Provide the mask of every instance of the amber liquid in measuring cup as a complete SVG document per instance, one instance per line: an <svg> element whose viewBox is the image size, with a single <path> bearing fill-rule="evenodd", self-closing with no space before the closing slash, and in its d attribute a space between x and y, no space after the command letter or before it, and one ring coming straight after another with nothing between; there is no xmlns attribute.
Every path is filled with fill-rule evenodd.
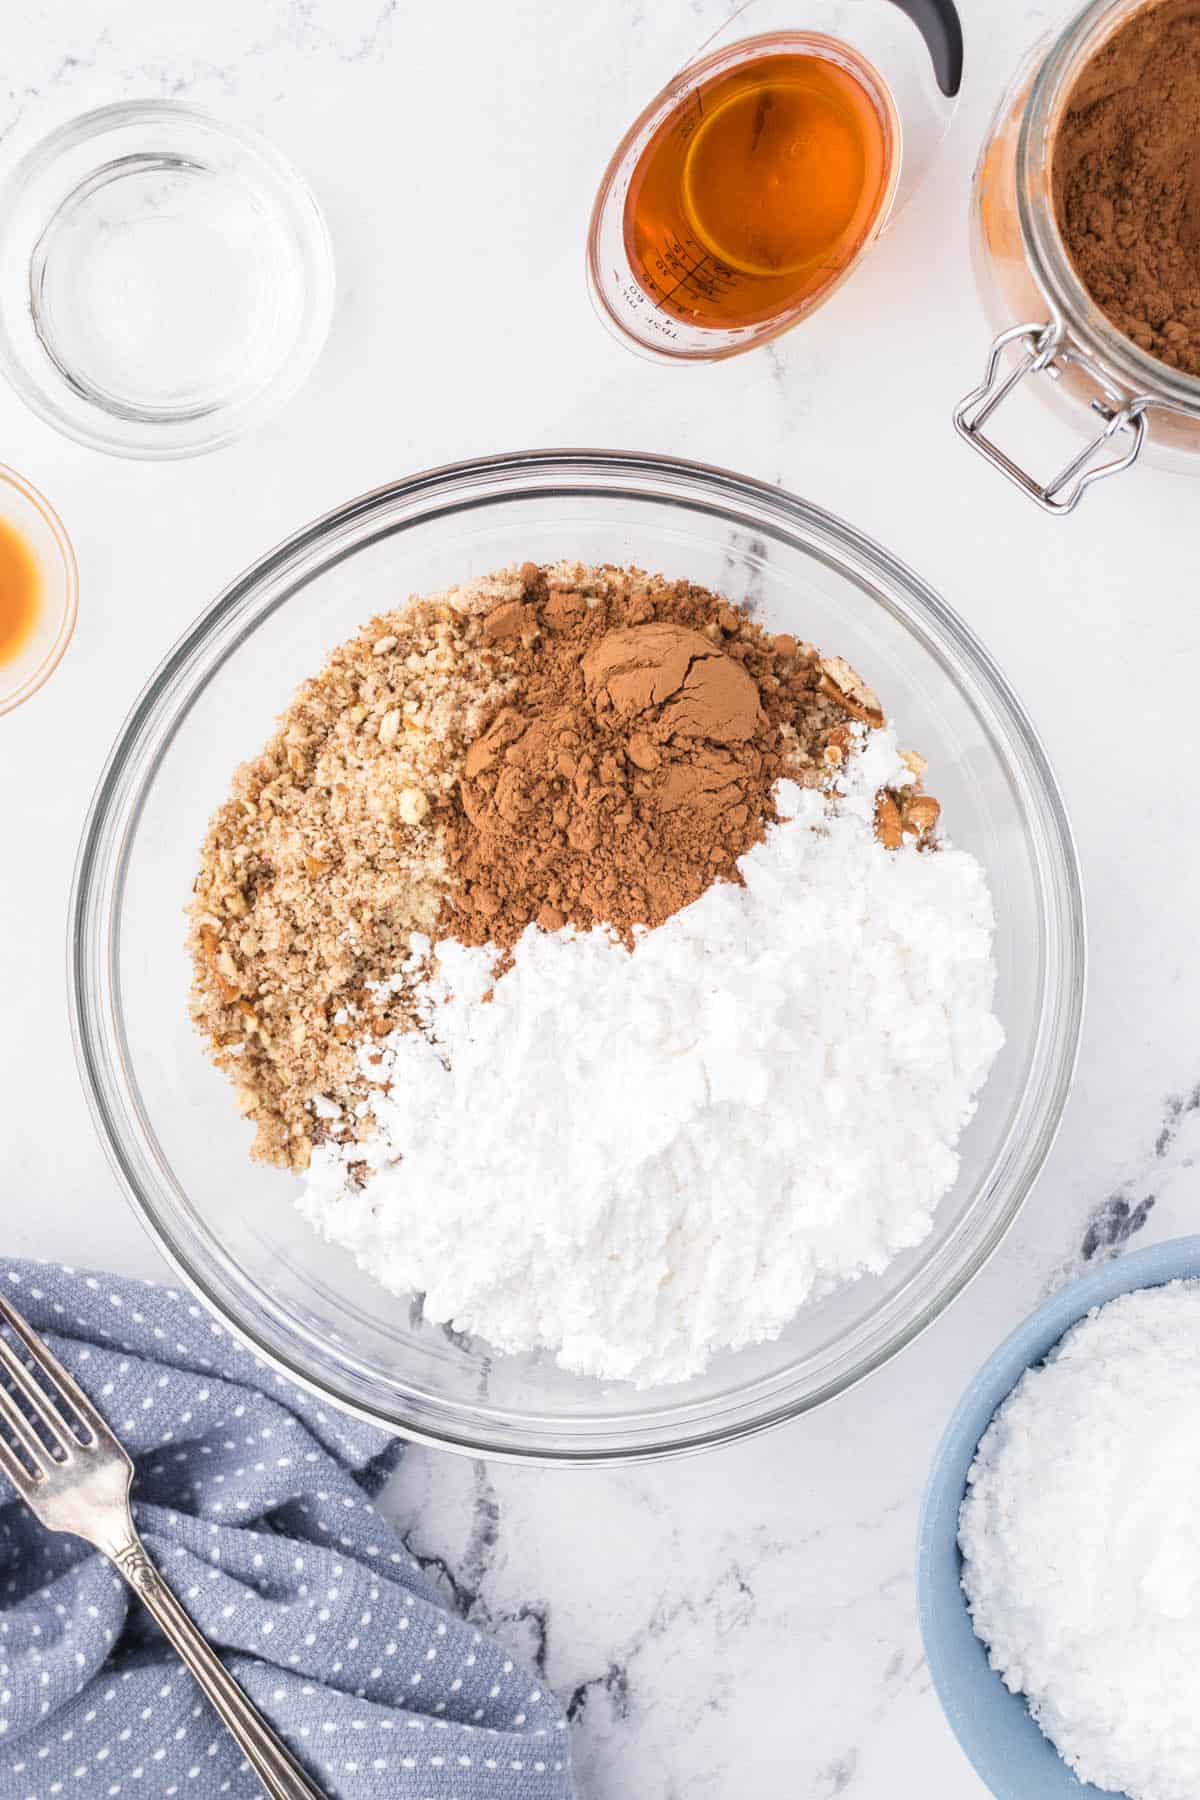
<svg viewBox="0 0 1200 1800"><path fill-rule="evenodd" d="M852 262L880 224L894 184L899 132L880 77L873 93L866 68L856 73L857 58L829 39L831 53L771 53L697 83L659 126L639 159L629 185L624 214L625 246L636 280L657 308L696 326L725 330L758 324L815 303Z"/></svg>
<svg viewBox="0 0 1200 1800"><path fill-rule="evenodd" d="M12 524L0 517L0 666L15 660L26 647L33 635L41 607L41 582L37 559L32 547Z"/></svg>

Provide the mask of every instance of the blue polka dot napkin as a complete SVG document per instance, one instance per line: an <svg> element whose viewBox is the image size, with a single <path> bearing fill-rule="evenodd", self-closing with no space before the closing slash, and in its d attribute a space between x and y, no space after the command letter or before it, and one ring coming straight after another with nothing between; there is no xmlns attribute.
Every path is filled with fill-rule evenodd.
<svg viewBox="0 0 1200 1800"><path fill-rule="evenodd" d="M0 1263L0 1285L81 1382L135 1459L134 1515L149 1550L193 1618L323 1789L340 1800L565 1800L573 1793L567 1732L558 1702L498 1645L445 1610L401 1541L370 1503L400 1450L383 1432L324 1406L260 1364L182 1291L47 1265ZM44 1532L0 1476L0 1800L172 1800L253 1800L262 1790L193 1683L108 1562L74 1538Z"/></svg>

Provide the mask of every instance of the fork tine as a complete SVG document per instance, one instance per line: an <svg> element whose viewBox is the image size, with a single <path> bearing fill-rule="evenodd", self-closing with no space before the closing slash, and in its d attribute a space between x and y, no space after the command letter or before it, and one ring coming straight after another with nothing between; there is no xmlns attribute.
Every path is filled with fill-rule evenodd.
<svg viewBox="0 0 1200 1800"><path fill-rule="evenodd" d="M0 1385L0 1421L22 1445L41 1475L48 1473L54 1462L50 1452L35 1432L7 1389ZM28 1472L24 1471L26 1482L29 1478Z"/></svg>
<svg viewBox="0 0 1200 1800"><path fill-rule="evenodd" d="M35 1479L12 1450L4 1437L0 1434L0 1468L8 1477L18 1494L23 1495Z"/></svg>
<svg viewBox="0 0 1200 1800"><path fill-rule="evenodd" d="M28 1365L17 1356L4 1336L0 1332L0 1373L5 1373L25 1397L36 1416L38 1421L64 1452L78 1446L79 1441L70 1430L53 1399L35 1380Z"/></svg>
<svg viewBox="0 0 1200 1800"><path fill-rule="evenodd" d="M32 1359L53 1382L98 1442L115 1441L107 1424L76 1380L6 1297L0 1291L0 1321L6 1322L28 1351Z"/></svg>

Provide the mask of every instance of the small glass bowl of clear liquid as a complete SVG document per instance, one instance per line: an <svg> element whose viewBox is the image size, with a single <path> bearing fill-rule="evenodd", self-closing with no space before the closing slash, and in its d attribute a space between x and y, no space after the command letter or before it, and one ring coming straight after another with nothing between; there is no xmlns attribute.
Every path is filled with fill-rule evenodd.
<svg viewBox="0 0 1200 1800"><path fill-rule="evenodd" d="M258 135L184 106L147 101L106 107L70 122L33 149L0 190L0 367L28 404L54 427L95 448L138 458L183 457L225 444L278 410L310 372L327 334L333 304L333 262L327 233L314 197L290 165Z"/></svg>

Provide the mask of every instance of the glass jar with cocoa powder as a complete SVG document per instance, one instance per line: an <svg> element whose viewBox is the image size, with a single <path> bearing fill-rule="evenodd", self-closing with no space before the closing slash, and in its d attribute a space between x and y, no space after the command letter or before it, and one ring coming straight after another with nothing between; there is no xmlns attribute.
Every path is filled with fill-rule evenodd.
<svg viewBox="0 0 1200 1800"><path fill-rule="evenodd" d="M1161 466L1200 473L1200 131L1188 89L1200 80L1200 10L1189 0L1092 0L1064 31L1037 43L1002 99L976 167L970 241L977 281L995 336L981 383L954 413L957 429L985 458L1049 512L1069 513L1092 482L1127 468L1142 455ZM1048 480L1031 473L993 436L992 421L1019 382L1034 388L1079 433L1079 451Z"/></svg>

